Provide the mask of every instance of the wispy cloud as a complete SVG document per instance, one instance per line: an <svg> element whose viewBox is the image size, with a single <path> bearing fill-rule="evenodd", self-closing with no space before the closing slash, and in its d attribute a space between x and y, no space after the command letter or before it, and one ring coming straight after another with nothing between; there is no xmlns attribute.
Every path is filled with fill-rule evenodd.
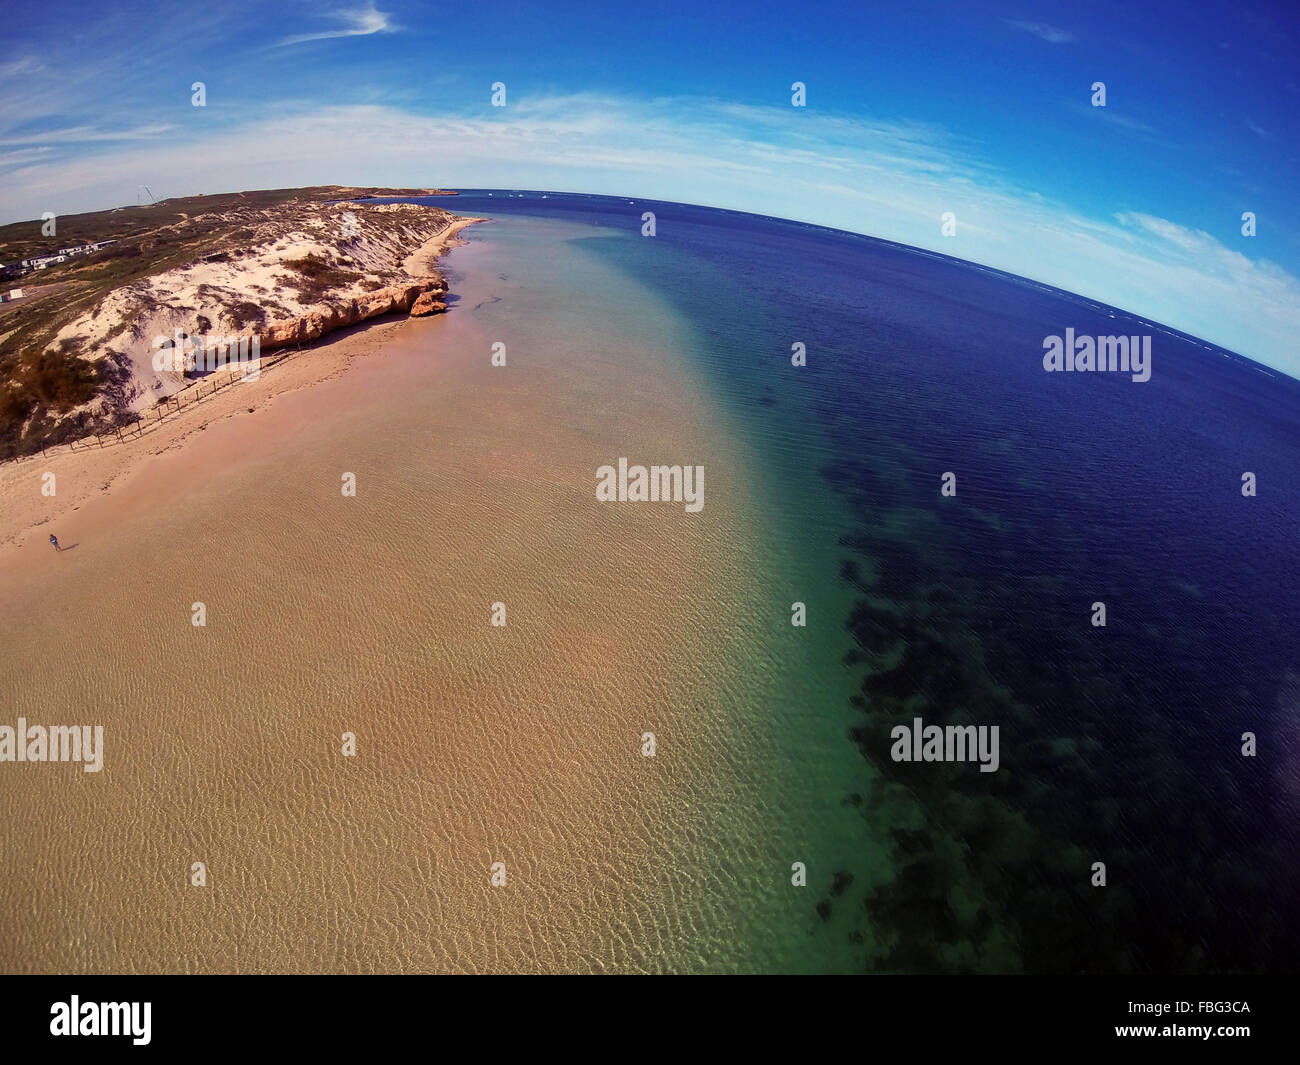
<svg viewBox="0 0 1300 1065"><path fill-rule="evenodd" d="M1264 140L1273 140L1273 134L1269 131L1261 127L1248 117L1245 121L1248 128L1259 137Z"/></svg>
<svg viewBox="0 0 1300 1065"><path fill-rule="evenodd" d="M1131 133L1154 135L1156 131L1142 121L1127 114L1103 107L1092 108L1092 112L1102 121L1118 127Z"/></svg>
<svg viewBox="0 0 1300 1065"><path fill-rule="evenodd" d="M1078 38L1072 33L1038 21L1003 20L1008 27L1032 34L1049 43L1056 44L1072 43Z"/></svg>
<svg viewBox="0 0 1300 1065"><path fill-rule="evenodd" d="M45 69L44 63L30 56L0 63L0 80L4 80L31 75L39 72Z"/></svg>
<svg viewBox="0 0 1300 1065"><path fill-rule="evenodd" d="M30 144L43 145L126 141L155 139L173 130L173 126L160 124L116 130L104 129L89 126L71 127L59 130L46 130L25 134L14 134L0 138L0 146L9 146Z"/></svg>
<svg viewBox="0 0 1300 1065"><path fill-rule="evenodd" d="M36 217L47 208L69 213L81 203L131 203L141 181L163 196L290 185L325 184L507 187L618 194L733 208L866 233L1013 272L1164 322L1300 377L1293 337L1300 333L1300 280L1283 268L1233 249L1233 230L1215 236L1134 208L1110 218L1087 217L1044 190L1022 187L957 133L933 125L766 108L691 97L646 100L589 93L525 99L501 112L429 115L380 105L293 108L233 129L196 131L188 141L164 136L158 144L107 146L80 154L76 167L36 160L5 175L3 211L10 217ZM957 237L941 236L941 214L956 213ZM205 161L199 177L192 162L198 152ZM349 144L346 158L334 146Z"/></svg>
<svg viewBox="0 0 1300 1065"><path fill-rule="evenodd" d="M1087 121L1097 122L1143 140L1168 147L1171 143L1161 132L1146 122L1111 106L1095 107L1086 102L1071 99L1066 105L1073 113L1086 117Z"/></svg>
<svg viewBox="0 0 1300 1065"><path fill-rule="evenodd" d="M1092 111L1101 119L1111 124L1132 132L1152 134L1156 131L1146 123L1127 115L1113 111L1108 108L1096 108Z"/></svg>
<svg viewBox="0 0 1300 1065"><path fill-rule="evenodd" d="M329 30L290 36L279 42L279 46L283 46L319 40L372 35L378 33L394 32L398 28L388 14L378 11L372 2L368 7L340 9L330 14L344 24Z"/></svg>
<svg viewBox="0 0 1300 1065"><path fill-rule="evenodd" d="M1119 212L1114 216L1121 224L1139 228L1158 237L1162 240L1185 250L1205 250L1219 244L1208 234L1190 229L1161 218L1138 212Z"/></svg>
<svg viewBox="0 0 1300 1065"><path fill-rule="evenodd" d="M53 149L46 147L36 147L34 148L21 148L16 151L0 152L0 169L7 169L43 160Z"/></svg>

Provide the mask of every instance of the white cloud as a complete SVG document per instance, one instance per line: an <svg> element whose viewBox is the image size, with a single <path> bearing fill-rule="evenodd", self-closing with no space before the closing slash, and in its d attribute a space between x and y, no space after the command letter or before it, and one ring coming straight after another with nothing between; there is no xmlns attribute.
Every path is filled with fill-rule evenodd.
<svg viewBox="0 0 1300 1065"><path fill-rule="evenodd" d="M0 152L0 168L7 168L45 159L53 149L49 147L36 147L34 148L23 148L9 152Z"/></svg>
<svg viewBox="0 0 1300 1065"><path fill-rule="evenodd" d="M169 125L158 125L142 126L119 130L101 129L88 126L70 127L63 129L0 137L0 146L31 144L42 145L124 141L156 138L176 128Z"/></svg>
<svg viewBox="0 0 1300 1065"><path fill-rule="evenodd" d="M357 36L366 36L383 32L393 32L398 28L392 21L388 14L378 11L372 2L369 6L361 8L343 9L332 12L333 16L342 21L343 25L334 29L291 36L279 42L281 46L319 40Z"/></svg>
<svg viewBox="0 0 1300 1065"><path fill-rule="evenodd" d="M15 78L31 76L46 69L42 62L31 56L27 56L0 64L0 80L7 80Z"/></svg>
<svg viewBox="0 0 1300 1065"><path fill-rule="evenodd" d="M6 174L0 210L5 218L34 218L48 208L63 213L135 202L137 186L146 182L159 197L312 184L339 184L534 188L699 203L841 228L963 258L1041 281L1179 328L1300 378L1300 356L1292 340L1300 331L1300 281L1273 263L1251 259L1213 236L1139 210L1140 204L1111 218L1085 218L1044 193L1011 184L959 137L929 125L885 122L779 108L746 108L696 98L639 102L592 93L524 100L474 115L427 116L378 105L301 109L236 129L179 139L182 127L157 140L78 153L76 163L33 161ZM941 215L948 210L957 214L957 237L941 236Z"/></svg>
<svg viewBox="0 0 1300 1065"><path fill-rule="evenodd" d="M1005 24L1011 28L1030 33L1049 43L1056 44L1073 42L1077 39L1074 34L1043 23L1017 20L1004 20Z"/></svg>

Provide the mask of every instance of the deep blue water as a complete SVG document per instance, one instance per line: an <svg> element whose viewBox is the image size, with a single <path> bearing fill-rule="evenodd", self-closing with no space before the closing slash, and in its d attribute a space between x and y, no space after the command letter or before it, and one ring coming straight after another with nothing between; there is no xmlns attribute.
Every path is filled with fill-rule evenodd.
<svg viewBox="0 0 1300 1065"><path fill-rule="evenodd" d="M559 218L591 224L590 250L664 293L700 331L699 357L719 395L792 489L771 502L778 519L838 522L836 549L820 560L827 579L852 588L854 607L829 637L841 641L861 724L844 736L874 768L850 806L854 816L890 817L904 798L925 810L925 822L891 829L895 882L864 897L842 923L843 934L885 922L899 931L891 951L861 962L872 970L1295 971L1300 953L1300 643L1296 548L1300 524L1300 382L1127 313L1004 274L881 241L781 220L653 201L494 192L438 202L461 213ZM890 728L919 716L927 722L1000 725L1002 771L986 776L967 766L891 762ZM1152 379L1138 384L1122 373L1044 373L1042 340L1069 327L1078 335L1152 335ZM825 514L808 514L808 479L826 501ZM656 212L657 235L640 237L642 211ZM807 345L808 366L790 366L793 342ZM942 473L956 474L956 496L940 496ZM1090 624L1095 601L1106 603L1107 627ZM1242 734L1257 735L1258 756L1242 756ZM1106 863L1106 887L1092 885L1093 862ZM1242 474L1256 475L1258 495L1242 496Z"/></svg>

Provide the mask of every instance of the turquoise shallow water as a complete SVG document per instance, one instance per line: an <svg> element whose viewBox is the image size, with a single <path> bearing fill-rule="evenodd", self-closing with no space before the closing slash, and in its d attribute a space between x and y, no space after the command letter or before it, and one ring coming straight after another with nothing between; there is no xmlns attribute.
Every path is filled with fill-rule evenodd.
<svg viewBox="0 0 1300 1065"><path fill-rule="evenodd" d="M453 291L462 292L455 310L472 313L475 330L502 340L526 367L532 348L545 348L560 365L567 347L586 348L594 335L616 381L618 363L634 355L620 347L619 337L636 337L640 359L653 350L667 375L688 381L699 418L720 428L698 460L709 470L707 507L742 507L746 525L718 547L745 573L743 583L717 569L711 591L729 628L705 627L700 657L718 670L689 689L699 718L723 723L729 747L713 771L740 791L734 804L701 797L715 805L668 843L662 860L696 870L673 905L687 921L704 921L697 949L660 959L666 968L684 970L850 972L862 968L870 934L850 919L871 887L887 878L887 835L861 810L864 763L846 736L857 720L851 704L853 677L843 669L841 641L824 636L840 628L853 597L824 559L837 550L837 526L850 519L848 509L807 472L809 433L756 440L736 397L751 398L750 384L729 379L722 365L710 365L713 337L638 276L628 261L640 250L631 236L565 220L503 217L499 222L467 231L472 246L447 264ZM799 629L790 624L793 603L802 602L812 623ZM730 294L724 274L712 274L713 296ZM792 886L794 862L806 866L807 886ZM585 369L574 361L572 387L581 388ZM619 698L635 702L639 693L622 690ZM710 920L730 930L719 937Z"/></svg>

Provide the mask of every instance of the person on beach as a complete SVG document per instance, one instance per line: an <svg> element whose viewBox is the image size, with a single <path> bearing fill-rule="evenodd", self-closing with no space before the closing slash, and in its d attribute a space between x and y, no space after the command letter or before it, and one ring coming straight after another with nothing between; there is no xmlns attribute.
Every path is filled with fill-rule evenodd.
<svg viewBox="0 0 1300 1065"><path fill-rule="evenodd" d="M61 550L59 546L57 538L55 535L51 534L49 538L49 541L52 545L56 551Z"/></svg>

